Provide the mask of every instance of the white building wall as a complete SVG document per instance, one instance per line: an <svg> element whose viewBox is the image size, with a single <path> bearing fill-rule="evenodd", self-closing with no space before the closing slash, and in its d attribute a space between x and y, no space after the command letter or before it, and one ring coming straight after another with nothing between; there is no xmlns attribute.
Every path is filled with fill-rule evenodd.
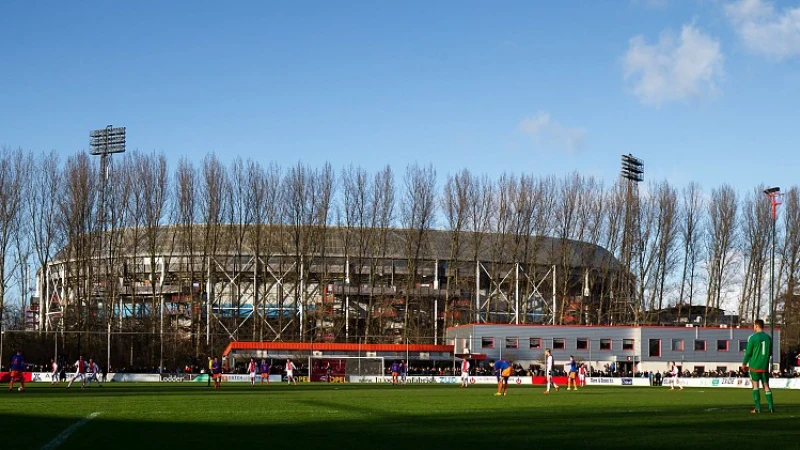
<svg viewBox="0 0 800 450"><path fill-rule="evenodd" d="M633 371L666 371L673 360L684 370L694 371L695 367L703 367L705 371L715 370L719 367L724 367L728 370L736 370L741 363L747 339L753 331L748 328L676 327L624 327L520 325L472 324L447 329L447 339L453 341L457 355L466 352L484 354L490 359L502 358L522 364L538 364L542 361L545 348L550 348L557 363L562 365L572 355L579 361L588 363L597 370L613 363L619 368L626 367ZM773 350L774 361L779 362L780 350L776 344ZM775 329L775 343L780 342L780 330ZM651 342L659 351L650 351ZM700 348L700 343L705 343L705 351Z"/></svg>

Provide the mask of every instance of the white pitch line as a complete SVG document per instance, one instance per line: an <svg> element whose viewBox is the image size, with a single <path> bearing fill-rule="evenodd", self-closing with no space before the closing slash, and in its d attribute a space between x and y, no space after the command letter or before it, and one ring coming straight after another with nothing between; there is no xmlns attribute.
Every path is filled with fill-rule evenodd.
<svg viewBox="0 0 800 450"><path fill-rule="evenodd" d="M93 412L80 421L75 423L66 429L60 434L58 436L42 447L42 450L49 450L54 449L58 447L65 441L78 429L100 414L100 412Z"/></svg>

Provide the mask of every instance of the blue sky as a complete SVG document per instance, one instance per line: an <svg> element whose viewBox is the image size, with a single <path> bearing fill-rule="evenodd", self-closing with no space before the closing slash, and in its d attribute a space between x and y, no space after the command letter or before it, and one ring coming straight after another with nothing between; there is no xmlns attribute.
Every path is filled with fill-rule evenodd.
<svg viewBox="0 0 800 450"><path fill-rule="evenodd" d="M728 182L743 193L762 183L788 187L796 183L800 127L795 124L800 97L800 3L759 0L636 0L483 2L475 1L324 1L148 2L47 2L11 0L0 3L0 146L70 154L87 149L89 131L110 124L128 127L128 149L165 152L173 166L180 156L201 157L213 151L225 161L237 156L289 166L299 161L316 166L328 160L336 170L352 163L374 171L389 163L400 174L409 163L434 164L441 179L464 168L496 177L503 172L563 175L574 171L595 175L610 185L618 175L620 153L631 153L645 160L647 180L668 180L679 186L697 180L706 190Z"/></svg>

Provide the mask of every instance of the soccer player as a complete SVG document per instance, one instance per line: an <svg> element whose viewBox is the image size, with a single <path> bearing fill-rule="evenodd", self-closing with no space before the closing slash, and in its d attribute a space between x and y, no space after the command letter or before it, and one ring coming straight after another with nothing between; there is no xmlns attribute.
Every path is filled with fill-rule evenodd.
<svg viewBox="0 0 800 450"><path fill-rule="evenodd" d="M510 377L513 369L510 363L501 359L495 360L497 361L490 362L490 367L493 368L498 380L498 391L493 395L498 396L505 396L507 390L509 377Z"/></svg>
<svg viewBox="0 0 800 450"><path fill-rule="evenodd" d="M221 384L222 366L218 358L215 357L211 364L211 375L213 379L214 383L214 389L221 389Z"/></svg>
<svg viewBox="0 0 800 450"><path fill-rule="evenodd" d="M213 377L212 370L213 364L213 360L211 356L208 356L207 365L207 387L211 387L211 385Z"/></svg>
<svg viewBox="0 0 800 450"><path fill-rule="evenodd" d="M53 359L51 359L50 368L51 366L51 385L56 384L59 382L59 367L57 362Z"/></svg>
<svg viewBox="0 0 800 450"><path fill-rule="evenodd" d="M261 383L263 386L265 378L267 383L269 386L270 379L269 381L270 369L270 364L265 361L267 360L263 359L262 360L260 365L261 379Z"/></svg>
<svg viewBox="0 0 800 450"><path fill-rule="evenodd" d="M287 359L286 362L285 368L287 376L287 384L292 384L297 385L297 381L295 377L294 376L294 370L296 370L296 367L293 362L289 359Z"/></svg>
<svg viewBox="0 0 800 450"><path fill-rule="evenodd" d="M330 383L332 382L333 374L332 376L333 370L333 369L330 363L331 362L327 362L325 370L327 379L327 382Z"/></svg>
<svg viewBox="0 0 800 450"><path fill-rule="evenodd" d="M579 385L583 387L584 385L585 387L586 379L586 369L585 364L581 364L578 369Z"/></svg>
<svg viewBox="0 0 800 450"><path fill-rule="evenodd" d="M402 383L405 387L406 384L407 376L407 371L408 371L407 367L407 363L403 360L401 360L400 367L400 376Z"/></svg>
<svg viewBox="0 0 800 450"><path fill-rule="evenodd" d="M571 390L571 386L574 386L574 390L578 390L577 380L577 376L578 370L577 363L574 358L574 356L570 355L570 359L566 366L568 374L568 385L567 390Z"/></svg>
<svg viewBox="0 0 800 450"><path fill-rule="evenodd" d="M257 365L253 358L251 358L248 364L247 370L249 374L251 384L251 388L255 386L256 371Z"/></svg>
<svg viewBox="0 0 800 450"><path fill-rule="evenodd" d="M557 393L560 387L554 382L554 376L555 372L554 365L554 359L551 353L550 348L545 348L545 358L546 380L546 390L544 394L550 394L551 383L554 388Z"/></svg>
<svg viewBox="0 0 800 450"><path fill-rule="evenodd" d="M80 379L81 385L81 389L84 389L86 380L85 376L86 370L86 363L81 355L79 356L79 360L74 364L76 371L74 375L70 380L65 390L69 390L71 386L76 379Z"/></svg>
<svg viewBox="0 0 800 450"><path fill-rule="evenodd" d="M760 380L764 389L769 411L774 412L773 396L769 384L769 376L770 360L772 353L772 340L768 334L763 331L764 325L764 321L759 319L754 322L754 333L749 337L742 365L742 369L749 366L749 371L752 387L752 394L755 408L750 412L755 413L761 413L761 405L759 385Z"/></svg>
<svg viewBox="0 0 800 450"><path fill-rule="evenodd" d="M467 388L469 383L469 374L470 364L467 358L463 358L461 366L461 388Z"/></svg>
<svg viewBox="0 0 800 450"><path fill-rule="evenodd" d="M396 361L395 361L390 365L390 370L392 378L392 385L396 385L398 384L398 380L400 368L400 364Z"/></svg>
<svg viewBox="0 0 800 450"><path fill-rule="evenodd" d="M684 388L680 384L679 380L679 376L680 372L674 361L671 364L670 374L671 374L669 385L671 385L670 390L674 390L674 386L678 386L681 391Z"/></svg>
<svg viewBox="0 0 800 450"><path fill-rule="evenodd" d="M10 391L13 389L15 381L19 381L20 385L18 389L20 392L25 390L24 369L25 371L25 359L23 355L21 350L18 350L15 355L12 356L10 364L10 384L8 390Z"/></svg>
<svg viewBox="0 0 800 450"><path fill-rule="evenodd" d="M97 375L100 370L99 365L90 358L88 365L87 376L87 385L91 387L91 382L93 381L97 382L99 388L102 386L99 379L98 379Z"/></svg>

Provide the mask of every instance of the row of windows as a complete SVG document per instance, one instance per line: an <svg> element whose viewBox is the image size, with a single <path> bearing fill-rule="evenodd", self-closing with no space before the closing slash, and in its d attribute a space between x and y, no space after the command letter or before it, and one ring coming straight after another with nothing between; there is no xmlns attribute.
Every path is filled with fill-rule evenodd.
<svg viewBox="0 0 800 450"><path fill-rule="evenodd" d="M661 356L661 339L650 339L649 344L650 356ZM674 352L681 352L685 351L684 339L671 339L671 350ZM516 349L520 348L520 339L515 337L507 337L505 340L505 349ZM566 349L566 338L552 338L552 350L562 350ZM530 349L542 349L544 338L536 337L530 337L528 344ZM613 350L613 341L609 338L601 338L599 341L599 350ZM495 337L481 337L481 347L486 349L495 348ZM576 350L589 350L589 344L590 340L587 338L576 338ZM706 340L698 339L694 341L694 351L699 352L703 352L707 351L707 344ZM634 351L634 339L622 339L621 346L622 351ZM729 351L729 340L716 340L717 352L725 352ZM747 340L739 340L739 352L744 352L747 345Z"/></svg>
<svg viewBox="0 0 800 450"><path fill-rule="evenodd" d="M657 357L661 356L661 339L649 339L649 356L653 357ZM671 350L674 352L684 352L684 339L671 339ZM727 352L731 349L729 347L730 341L722 339L716 341L717 352ZM706 340L699 340L694 340L694 351L699 352L703 352L707 351L707 345ZM738 340L739 353L746 351L747 345L747 340Z"/></svg>
<svg viewBox="0 0 800 450"><path fill-rule="evenodd" d="M507 337L505 340L505 348L510 349L518 349L520 344L520 339L513 337ZM529 339L529 349L542 349L544 338L534 337ZM566 338L552 338L552 349L556 350L561 349L566 349ZM589 350L589 338L580 338L576 339L576 350ZM492 337L481 337L481 348L495 348L495 339ZM599 346L601 350L612 350L612 339L608 338L599 339ZM634 350L634 339L622 339L622 350Z"/></svg>

